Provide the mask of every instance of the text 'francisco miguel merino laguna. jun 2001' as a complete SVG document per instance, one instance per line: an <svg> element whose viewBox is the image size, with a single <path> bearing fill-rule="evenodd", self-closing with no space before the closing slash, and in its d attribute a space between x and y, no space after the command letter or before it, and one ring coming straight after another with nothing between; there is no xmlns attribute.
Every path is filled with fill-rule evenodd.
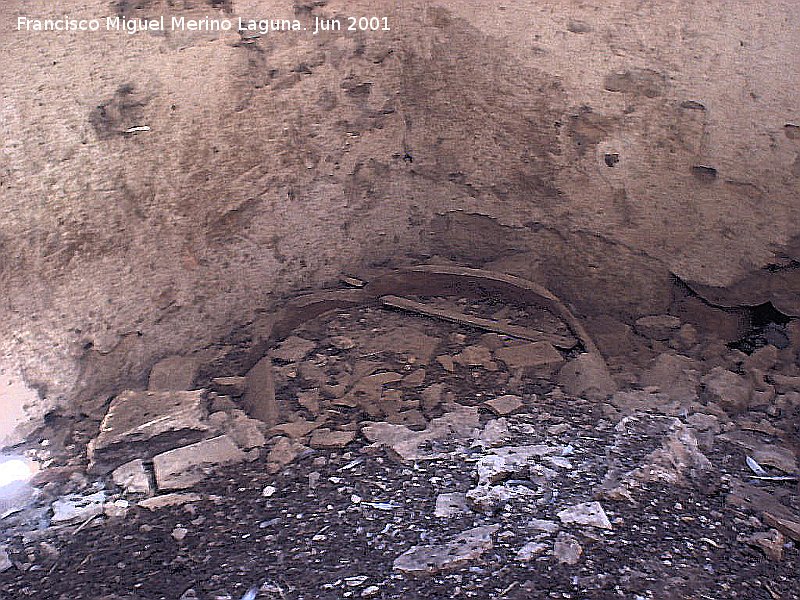
<svg viewBox="0 0 800 600"><path fill-rule="evenodd" d="M299 19L248 19L240 17L236 19L203 17L199 18L190 18L183 16L161 16L147 19L116 16L100 18L73 18L66 15L58 18L34 18L23 16L17 17L17 30L32 32L79 32L114 31L134 34L147 31L152 32L178 31L199 32L242 31L261 35L271 32L309 32L316 35L322 32L337 31L391 31L389 17L370 16L335 18L327 18L315 17L313 23L303 24Z"/></svg>

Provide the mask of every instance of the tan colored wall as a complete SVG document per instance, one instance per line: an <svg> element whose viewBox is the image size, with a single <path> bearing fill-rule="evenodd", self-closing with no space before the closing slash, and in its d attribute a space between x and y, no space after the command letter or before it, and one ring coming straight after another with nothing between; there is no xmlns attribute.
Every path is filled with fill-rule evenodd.
<svg viewBox="0 0 800 600"><path fill-rule="evenodd" d="M526 275L551 287L583 312L612 312L626 317L668 308L671 272L723 303L731 296L720 288L737 284L735 303L760 302L779 294L782 309L797 315L797 297L781 292L795 283L794 260L798 258L800 142L797 86L800 75L800 4L780 0L752 3L622 0L488 3L475 1L230 1L233 16L307 18L306 4L319 16L388 15L392 33L355 35L266 34L257 44L242 44L237 34L26 33L13 31L17 16L103 16L114 13L111 1L19 2L0 3L0 49L4 64L0 90L0 373L18 386L24 381L46 398L26 405L25 414L38 416L55 403L100 397L118 386L139 383L154 360L167 354L206 347L290 290L330 283L339 272L406 254L433 252ZM188 14L216 14L207 0L187 0ZM20 392L0 395L3 411L20 408ZM170 14L165 2L138 0L145 12ZM119 130L148 124L150 132L123 136ZM778 264L781 283L761 269ZM616 166L605 166L605 154L620 154Z"/></svg>

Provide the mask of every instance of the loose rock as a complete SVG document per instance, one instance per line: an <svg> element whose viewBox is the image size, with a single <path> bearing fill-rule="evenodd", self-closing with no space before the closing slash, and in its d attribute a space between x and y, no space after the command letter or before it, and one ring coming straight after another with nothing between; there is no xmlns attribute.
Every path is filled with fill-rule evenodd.
<svg viewBox="0 0 800 600"><path fill-rule="evenodd" d="M464 350L453 358L454 362L468 367L473 366L480 366L490 371L495 371L498 369L497 365L492 359L492 354L485 346L479 345L465 347Z"/></svg>
<svg viewBox="0 0 800 600"><path fill-rule="evenodd" d="M634 325L636 332L645 337L655 340L664 341L670 338L672 334L678 330L681 326L681 322L679 318L669 315L652 315L637 319Z"/></svg>
<svg viewBox="0 0 800 600"><path fill-rule="evenodd" d="M247 380L246 377L234 376L229 377L220 377L212 379L211 383L211 387L214 391L224 395L228 395L234 397L240 397L245 393Z"/></svg>
<svg viewBox="0 0 800 600"><path fill-rule="evenodd" d="M591 400L603 400L616 391L617 387L606 366L598 355L583 353L563 366L558 375L558 383L568 395L585 397Z"/></svg>
<svg viewBox="0 0 800 600"><path fill-rule="evenodd" d="M702 379L704 399L709 402L715 402L730 414L740 413L747 408L752 391L752 385L748 380L736 374L721 367L715 367Z"/></svg>
<svg viewBox="0 0 800 600"><path fill-rule="evenodd" d="M288 362L299 362L309 354L317 345L313 342L297 336L291 336L285 340L275 349L270 352L272 357Z"/></svg>
<svg viewBox="0 0 800 600"><path fill-rule="evenodd" d="M301 454L309 450L307 447L298 442L285 437L279 437L267 457L267 471L271 474L277 473L284 467L292 462Z"/></svg>
<svg viewBox="0 0 800 600"><path fill-rule="evenodd" d="M171 450L158 455L153 458L156 483L160 490L187 489L200 481L217 467L240 462L246 459L246 455L234 442L229 436L223 435L213 438Z"/></svg>
<svg viewBox="0 0 800 600"><path fill-rule="evenodd" d="M88 453L92 472L108 472L134 458L149 459L161 452L175 447L176 443L190 443L200 439L210 430L203 407L204 391L193 391L146 392L126 391L121 393L113 400L101 424L99 435L89 444Z"/></svg>
<svg viewBox="0 0 800 600"><path fill-rule="evenodd" d="M170 391L191 390L197 375L201 363L196 358L184 356L170 356L158 362L152 369L149 376L148 390L155 391Z"/></svg>
<svg viewBox="0 0 800 600"><path fill-rule="evenodd" d="M153 488L150 477L141 459L135 459L115 469L112 474L112 478L115 484L125 489L127 493L151 495L153 492Z"/></svg>
<svg viewBox="0 0 800 600"><path fill-rule="evenodd" d="M437 495L436 506L434 516L441 518L448 518L460 515L469 512L469 508L466 499L466 495L462 493L445 493Z"/></svg>
<svg viewBox="0 0 800 600"><path fill-rule="evenodd" d="M321 429L316 429L312 434L309 445L313 448L320 449L338 449L343 448L355 440L356 434L354 431L337 431L323 428Z"/></svg>
<svg viewBox="0 0 800 600"><path fill-rule="evenodd" d="M700 375L695 361L687 357L664 353L658 356L653 362L649 369L644 372L640 378L640 383L643 387L654 386L671 399L682 402L690 402L697 399L697 388L700 382Z"/></svg>
<svg viewBox="0 0 800 600"><path fill-rule="evenodd" d="M491 515L503 509L506 505L514 496L512 490L503 485L487 485L481 484L469 490L466 494L466 499L469 506L473 509L487 515Z"/></svg>
<svg viewBox="0 0 800 600"><path fill-rule="evenodd" d="M102 514L106 496L105 492L100 491L93 494L83 496L79 494L72 494L55 501L52 505L53 513L52 522L59 523L83 521L93 516Z"/></svg>
<svg viewBox="0 0 800 600"><path fill-rule="evenodd" d="M549 549L549 545L541 542L527 542L516 554L516 559L522 562L529 562Z"/></svg>
<svg viewBox="0 0 800 600"><path fill-rule="evenodd" d="M5 548L0 546L0 573L2 573L14 566Z"/></svg>
<svg viewBox="0 0 800 600"><path fill-rule="evenodd" d="M502 416L508 415L513 413L520 409L524 404L523 400L519 396L511 395L504 395L484 402L484 405L488 407L491 411L497 415Z"/></svg>
<svg viewBox="0 0 800 600"><path fill-rule="evenodd" d="M561 564L573 565L577 564L583 552L583 549L576 539L572 536L560 534L554 544L553 551L555 557Z"/></svg>
<svg viewBox="0 0 800 600"><path fill-rule="evenodd" d="M272 361L269 357L264 357L247 373L243 405L249 415L264 422L269 426L277 424L280 419L280 408L275 396L275 390Z"/></svg>
<svg viewBox="0 0 800 600"><path fill-rule="evenodd" d="M143 508L153 511L166 507L177 506L200 501L203 497L198 494L192 493L169 493L156 496L139 501L137 505Z"/></svg>
<svg viewBox="0 0 800 600"><path fill-rule="evenodd" d="M560 511L557 515L563 524L574 524L590 526L602 529L611 529L612 526L605 512L600 503L595 501L576 505L564 510Z"/></svg>
<svg viewBox="0 0 800 600"><path fill-rule="evenodd" d="M477 559L493 547L491 536L499 529L499 524L471 529L463 532L446 543L442 545L415 546L398 557L394 562L394 569L405 573L414 575L433 574L458 568L462 565Z"/></svg>
<svg viewBox="0 0 800 600"><path fill-rule="evenodd" d="M432 420L424 431L415 431L401 425L395 425L387 423L376 423L363 428L362 433L366 439L380 446L385 446L397 455L402 461L427 460L434 460L445 455L445 452L423 449L437 442L456 442L460 440L467 441L479 424L478 409L474 407L467 407L459 406L456 410L436 419Z"/></svg>
<svg viewBox="0 0 800 600"><path fill-rule="evenodd" d="M767 532L758 532L746 539L747 543L757 547L762 550L767 557L774 561L779 561L783 560L785 539L783 535L774 528Z"/></svg>
<svg viewBox="0 0 800 600"><path fill-rule="evenodd" d="M548 342L535 342L531 343L519 344L501 348L495 351L494 355L496 359L504 362L509 369L531 369L540 374L548 374L552 372L564 363L564 359L555 347Z"/></svg>

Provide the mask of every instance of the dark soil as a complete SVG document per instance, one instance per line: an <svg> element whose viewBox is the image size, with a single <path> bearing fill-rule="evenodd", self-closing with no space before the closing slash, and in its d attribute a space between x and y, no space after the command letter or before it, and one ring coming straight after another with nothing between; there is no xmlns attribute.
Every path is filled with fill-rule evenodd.
<svg viewBox="0 0 800 600"><path fill-rule="evenodd" d="M610 531L560 523L557 513L570 505L592 501L610 470L628 471L641 465L649 453L661 447L672 418L653 411L635 413L622 425L599 404L561 394L548 379L526 379L515 391L526 400L525 412L509 417L510 445L545 444L572 447L570 468L562 468L543 486L524 478L510 483L531 488L529 494L513 500L494 515L471 513L449 518L434 517L435 499L439 493L465 492L476 485L474 464L485 450L453 444L446 459L406 464L358 439L341 452L313 451L274 476L266 474L265 456L210 477L190 491L201 494L201 501L151 511L132 504L127 516L13 534L7 549L15 567L0 574L0 599L239 600L253 587L258 599L423 598L725 599L768 600L800 598L800 552L788 540L782 562L772 561L744 539L766 528L756 516L725 503L733 481L749 477L742 451L718 441L706 454L714 466L706 481L688 481L685 486L648 484L633 492L634 502L601 500L613 527ZM317 360L326 367L351 360L349 354L324 343L326 336L358 329L376 334L401 322L424 326L426 333L444 340L436 352L453 354L479 339L481 332L366 308L308 328L306 337L319 341ZM467 529L499 523L493 546L482 558L454 570L418 577L393 570L393 561L412 546L441 543ZM453 374L431 360L423 387L442 381L461 404L477 405L485 399L509 392L510 373L458 366ZM584 552L576 565L559 564L550 550L524 564L515 553L530 540L552 545L557 535L534 529L532 519L547 519L578 540ZM767 482L760 485L797 510L797 497L788 483ZM277 380L286 398L313 385L284 373ZM402 372L404 356L390 350L370 358ZM343 423L364 417L342 407L337 420ZM453 342L452 332L465 335ZM560 433L547 433L556 424ZM175 538L182 527L186 537ZM495 417L485 412L483 422Z"/></svg>

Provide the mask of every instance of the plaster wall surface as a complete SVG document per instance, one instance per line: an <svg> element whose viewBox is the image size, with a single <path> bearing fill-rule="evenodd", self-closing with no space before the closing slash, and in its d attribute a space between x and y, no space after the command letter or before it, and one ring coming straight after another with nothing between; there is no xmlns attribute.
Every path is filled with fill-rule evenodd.
<svg viewBox="0 0 800 600"><path fill-rule="evenodd" d="M800 4L782 0L760 2L603 0L541 2L415 1L185 0L11 2L0 4L0 204L0 407L4 415L0 443L16 441L56 404L91 407L121 386L141 386L152 363L167 354L212 351L210 345L293 291L331 284L340 274L404 256L432 254L525 276L551 288L583 314L610 313L624 319L668 309L676 276L715 304L737 306L772 301L787 314L800 315L796 262L800 253L800 108L796 83L800 78ZM17 32L17 17L57 18L151 17L161 15L224 18L296 18L311 29L315 18L388 17L389 32L271 32L258 37L232 32ZM139 125L149 131L122 133Z"/></svg>

